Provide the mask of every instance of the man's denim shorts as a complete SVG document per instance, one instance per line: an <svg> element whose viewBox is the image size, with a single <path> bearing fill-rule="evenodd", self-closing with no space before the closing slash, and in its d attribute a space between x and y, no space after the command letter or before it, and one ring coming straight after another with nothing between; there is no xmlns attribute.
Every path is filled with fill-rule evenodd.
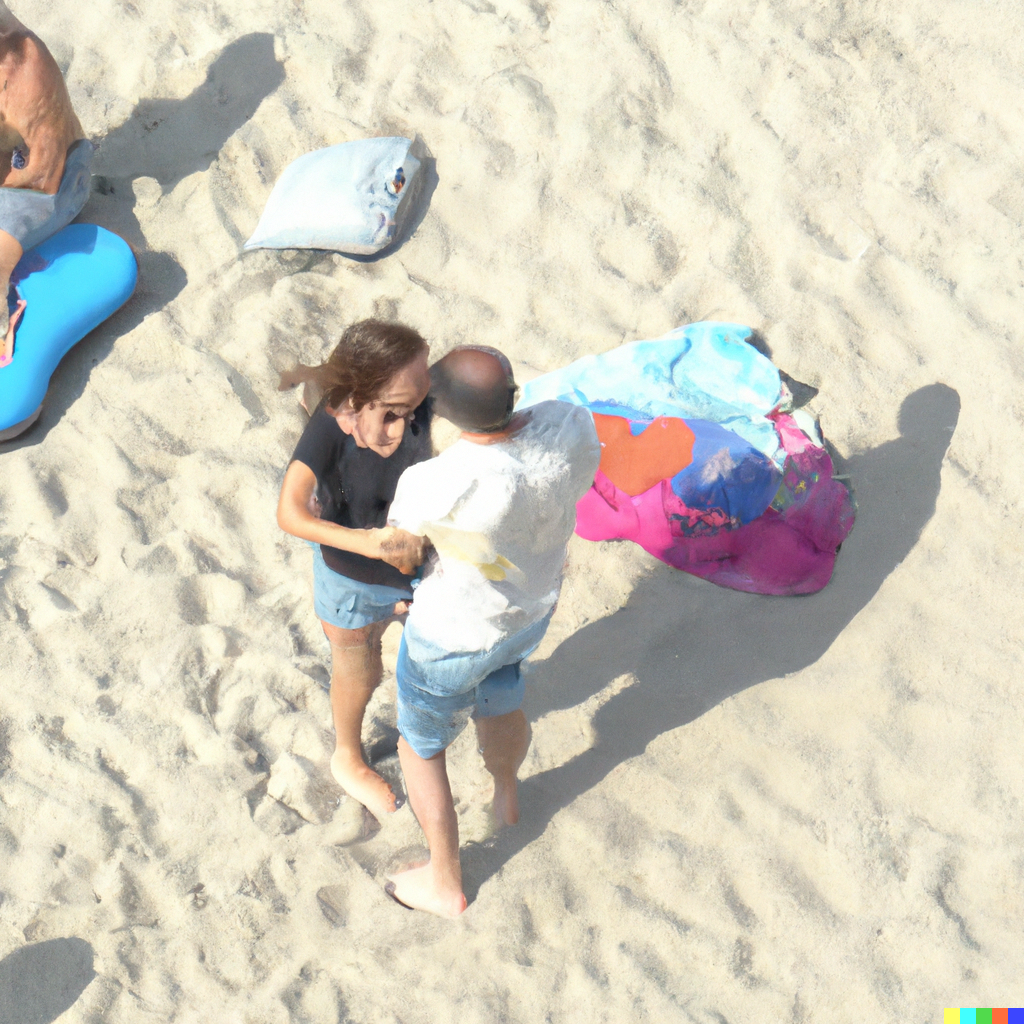
<svg viewBox="0 0 1024 1024"><path fill-rule="evenodd" d="M448 747L465 727L470 717L497 717L518 710L522 704L525 688L519 665L541 642L554 610L542 619L505 639L489 651L446 653L414 637L415 661L407 643L408 625L401 641L396 669L399 732L416 754L425 759L432 757Z"/></svg>
<svg viewBox="0 0 1024 1024"><path fill-rule="evenodd" d="M65 166L58 192L52 195L27 189L0 187L0 229L17 239L26 251L51 237L71 222L82 209L90 194L91 166L95 147L89 140L79 140L70 147L66 156Z"/></svg>
<svg viewBox="0 0 1024 1024"><path fill-rule="evenodd" d="M310 544L313 549L314 607L316 615L322 621L343 629L357 629L386 619L393 615L395 602L412 599L412 591L386 586L359 582L334 571L324 561L319 544Z"/></svg>

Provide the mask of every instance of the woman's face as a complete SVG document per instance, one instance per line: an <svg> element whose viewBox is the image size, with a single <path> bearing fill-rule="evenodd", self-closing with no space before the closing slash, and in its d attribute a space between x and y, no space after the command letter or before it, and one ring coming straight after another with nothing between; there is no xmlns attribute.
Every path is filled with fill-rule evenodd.
<svg viewBox="0 0 1024 1024"><path fill-rule="evenodd" d="M377 398L355 412L348 398L338 410L327 407L326 411L335 418L341 430L352 437L359 447L368 448L385 458L393 454L401 442L405 429L415 410L426 397L430 384L427 356L424 352L394 375Z"/></svg>

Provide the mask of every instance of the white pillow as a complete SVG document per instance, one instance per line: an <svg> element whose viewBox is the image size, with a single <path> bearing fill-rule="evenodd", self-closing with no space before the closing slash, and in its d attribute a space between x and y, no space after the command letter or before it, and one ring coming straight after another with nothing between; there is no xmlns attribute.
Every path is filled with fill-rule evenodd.
<svg viewBox="0 0 1024 1024"><path fill-rule="evenodd" d="M275 185L253 235L244 245L245 250L264 248L304 248L333 250L366 256L378 252L393 241L401 221L410 206L409 195L421 162L410 152L411 139L390 137L353 141L314 151L296 159L286 168Z"/></svg>

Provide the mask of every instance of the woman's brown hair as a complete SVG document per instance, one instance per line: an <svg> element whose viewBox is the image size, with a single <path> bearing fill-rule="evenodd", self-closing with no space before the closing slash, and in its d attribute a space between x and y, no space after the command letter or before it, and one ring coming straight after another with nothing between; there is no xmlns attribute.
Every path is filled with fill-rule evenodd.
<svg viewBox="0 0 1024 1024"><path fill-rule="evenodd" d="M311 385L318 391L327 406L337 411L347 398L356 412L379 396L393 376L429 348L427 343L417 331L404 325L373 319L367 319L355 323L346 329L337 345L326 361L318 366L298 365L291 370L281 373L279 390L286 390L300 383Z"/></svg>

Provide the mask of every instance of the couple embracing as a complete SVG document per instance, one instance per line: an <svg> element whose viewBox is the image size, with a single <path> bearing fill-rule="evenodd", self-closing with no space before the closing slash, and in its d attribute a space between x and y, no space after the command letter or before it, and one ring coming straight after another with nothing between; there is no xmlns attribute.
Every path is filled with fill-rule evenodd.
<svg viewBox="0 0 1024 1024"><path fill-rule="evenodd" d="M386 782L364 762L360 739L364 710L382 676L381 638L389 622L407 613L396 670L400 760L412 808L431 849L428 862L393 875L387 892L406 906L453 918L464 910L457 822L444 753L472 716L486 768L494 778L494 812L500 826L515 824L519 814L515 777L528 749L530 731L521 707L524 692L519 663L540 644L557 602L568 541L575 526L575 504L592 484L601 450L588 410L561 402L544 402L518 413L514 410L517 386L505 355L485 346L460 346L429 366L427 342L405 325L368 320L350 326L325 364L302 368L289 381L307 380L321 395L285 474L278 510L280 528L314 545L314 605L332 651L331 701L336 737L331 771L346 792L380 818L395 810L395 796ZM432 415L458 427L459 440L432 459L430 433Z"/></svg>

